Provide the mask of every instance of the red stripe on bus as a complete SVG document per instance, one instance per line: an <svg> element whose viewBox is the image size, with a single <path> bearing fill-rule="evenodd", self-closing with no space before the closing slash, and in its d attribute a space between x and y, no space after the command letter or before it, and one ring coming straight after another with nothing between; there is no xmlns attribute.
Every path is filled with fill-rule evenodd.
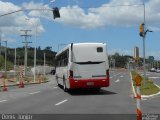
<svg viewBox="0 0 160 120"><path fill-rule="evenodd" d="M94 87L92 88L97 87L108 87L110 83L109 82L109 77L105 78L97 79L74 79L70 77L69 79L70 87L71 89L76 88L89 88ZM86 85L89 83L93 83L93 85Z"/></svg>

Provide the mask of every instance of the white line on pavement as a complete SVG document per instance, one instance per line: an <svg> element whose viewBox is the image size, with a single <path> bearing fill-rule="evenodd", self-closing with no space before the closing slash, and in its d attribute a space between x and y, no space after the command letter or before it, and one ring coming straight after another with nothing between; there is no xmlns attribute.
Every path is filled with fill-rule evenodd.
<svg viewBox="0 0 160 120"><path fill-rule="evenodd" d="M144 100L148 100L145 98L141 98L141 100L146 101Z"/></svg>
<svg viewBox="0 0 160 120"><path fill-rule="evenodd" d="M160 78L160 77L148 77L152 79L156 79Z"/></svg>
<svg viewBox="0 0 160 120"><path fill-rule="evenodd" d="M109 78L113 77L112 78L121 74L122 73L117 73L119 74L116 74L112 76Z"/></svg>
<svg viewBox="0 0 160 120"><path fill-rule="evenodd" d="M114 82L119 82L121 80L118 79Z"/></svg>
<svg viewBox="0 0 160 120"><path fill-rule="evenodd" d="M64 100L54 105L57 106L69 100L66 100L68 99Z"/></svg>
<svg viewBox="0 0 160 120"><path fill-rule="evenodd" d="M28 93L32 95L35 94L40 93L40 91L35 92L30 93Z"/></svg>
<svg viewBox="0 0 160 120"><path fill-rule="evenodd" d="M7 101L8 100L1 100L0 103Z"/></svg>
<svg viewBox="0 0 160 120"><path fill-rule="evenodd" d="M123 77L125 76L121 76L119 77Z"/></svg>

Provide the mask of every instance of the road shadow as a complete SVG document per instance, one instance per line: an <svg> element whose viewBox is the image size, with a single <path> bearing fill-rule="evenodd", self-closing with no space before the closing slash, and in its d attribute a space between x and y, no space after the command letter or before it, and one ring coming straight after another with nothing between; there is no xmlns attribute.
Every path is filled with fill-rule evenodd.
<svg viewBox="0 0 160 120"><path fill-rule="evenodd" d="M67 93L73 96L86 95L112 95L117 94L117 93L110 91L104 90L103 88L99 89L93 88L78 88L80 89L75 89L67 90ZM59 89L60 87L63 91L63 86L59 85Z"/></svg>
<svg viewBox="0 0 160 120"><path fill-rule="evenodd" d="M112 95L117 94L117 93L110 91L109 91L102 89L99 90L91 88L89 89L79 89L69 90L68 93L73 96L77 96L82 95L82 96L85 95Z"/></svg>

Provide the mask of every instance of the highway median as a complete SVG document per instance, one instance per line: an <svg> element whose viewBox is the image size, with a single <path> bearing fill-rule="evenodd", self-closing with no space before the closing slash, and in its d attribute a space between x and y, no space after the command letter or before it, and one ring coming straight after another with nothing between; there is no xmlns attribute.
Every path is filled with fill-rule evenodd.
<svg viewBox="0 0 160 120"><path fill-rule="evenodd" d="M160 87L154 83L151 79L147 78L146 79L145 83L144 80L143 76L140 77L142 77L141 88L141 93L142 95L147 96L155 95L159 93L160 93ZM134 90L134 92L136 88L136 84L134 80L136 75L139 74L135 71L131 71L131 76Z"/></svg>

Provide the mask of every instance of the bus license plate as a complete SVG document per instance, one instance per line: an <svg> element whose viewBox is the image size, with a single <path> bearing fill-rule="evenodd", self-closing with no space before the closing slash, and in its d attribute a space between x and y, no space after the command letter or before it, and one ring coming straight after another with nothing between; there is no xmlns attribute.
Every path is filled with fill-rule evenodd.
<svg viewBox="0 0 160 120"><path fill-rule="evenodd" d="M89 86L94 85L94 82L87 82L88 87Z"/></svg>

